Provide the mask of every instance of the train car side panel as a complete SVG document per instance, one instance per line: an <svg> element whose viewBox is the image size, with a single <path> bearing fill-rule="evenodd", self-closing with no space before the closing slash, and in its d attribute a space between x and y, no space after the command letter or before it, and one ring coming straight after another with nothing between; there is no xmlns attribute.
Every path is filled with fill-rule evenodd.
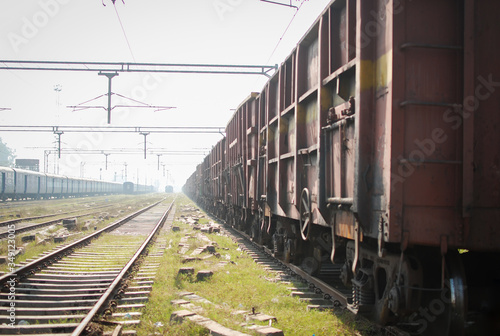
<svg viewBox="0 0 500 336"><path fill-rule="evenodd" d="M467 247L485 250L497 250L500 245L500 236L497 231L500 221L500 137L500 117L499 113L500 97L500 46L499 40L500 22L497 15L500 11L500 2L482 0L480 1L466 1L465 16L465 63L464 67L466 74L464 85L464 108L462 120L464 136L463 158L463 187L464 201L462 206L463 214L465 218L463 227L464 241ZM459 126L460 120L455 117L451 123L455 126Z"/></svg>
<svg viewBox="0 0 500 336"><path fill-rule="evenodd" d="M394 30L406 32L393 38L394 50L398 50L392 65L400 70L393 84L401 89L393 94L393 104L392 168L393 188L400 198L401 207L393 207L391 219L403 215L402 230L409 233L409 243L439 246L443 236L446 236L449 244L458 246L461 239L456 225L461 221L460 214L456 212L456 206L461 203L461 167L462 153L458 149L462 147L462 131L453 129L444 117L448 110L460 105L462 100L462 49L463 43L462 28L462 7L460 1L450 1L406 3L400 14L393 14L395 21Z"/></svg>
<svg viewBox="0 0 500 336"><path fill-rule="evenodd" d="M14 172L11 168L4 167L0 167L1 181L1 193L2 199L6 199L12 197L15 191L15 187Z"/></svg>

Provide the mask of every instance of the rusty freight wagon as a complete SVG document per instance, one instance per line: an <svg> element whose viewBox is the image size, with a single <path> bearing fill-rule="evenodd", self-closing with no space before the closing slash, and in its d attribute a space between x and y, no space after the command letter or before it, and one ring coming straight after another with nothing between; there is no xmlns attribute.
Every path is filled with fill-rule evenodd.
<svg viewBox="0 0 500 336"><path fill-rule="evenodd" d="M257 93L252 93L236 110L229 122L226 128L226 138L224 180L226 191L225 198L226 210L224 218L233 225L240 227L246 223L251 221L252 216L257 209L257 203L258 195L256 191L257 171L257 157L258 153L257 144L258 139L257 132L257 105L256 101Z"/></svg>
<svg viewBox="0 0 500 336"><path fill-rule="evenodd" d="M320 275L325 268L336 269L344 286L350 291L344 302L353 312L364 314L383 324L395 324L416 334L488 334L493 332L494 316L498 317L500 226L500 95L500 2L491 0L379 0L375 1L337 0L331 2L258 95L253 94L237 109L226 130L224 179L217 190L226 190L224 210L219 212L228 222L248 232L256 241L269 247L286 262L299 266L312 275Z"/></svg>
<svg viewBox="0 0 500 336"><path fill-rule="evenodd" d="M208 192L206 194L206 199L205 208L218 217L222 217L225 213L226 197L227 194L226 189L227 183L224 183L224 176L223 174L225 166L225 138L223 138L212 148L208 157L209 161L205 178L207 179L209 186Z"/></svg>

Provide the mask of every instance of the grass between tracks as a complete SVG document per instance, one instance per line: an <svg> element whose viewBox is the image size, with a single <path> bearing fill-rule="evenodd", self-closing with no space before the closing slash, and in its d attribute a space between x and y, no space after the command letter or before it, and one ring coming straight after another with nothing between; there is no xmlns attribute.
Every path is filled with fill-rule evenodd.
<svg viewBox="0 0 500 336"><path fill-rule="evenodd" d="M141 325L136 329L139 335L209 335L206 330L191 323L178 324L169 322L173 311L184 309L170 304L171 300L180 299L178 293L184 291L192 292L211 302L197 305L203 307L203 312L197 313L219 323L226 327L252 335L256 334L240 325L245 322L245 315L234 315L234 311L243 310L251 312L253 307L258 312L276 317L277 321L272 326L283 330L285 335L360 335L369 334L362 322L357 322L352 315L342 312L306 311L307 303L300 302L298 298L290 296L290 291L286 285L269 281L273 276L258 265L228 237L217 234L204 234L216 243L216 252L220 253L220 258L213 257L187 264L181 262L182 256L177 253L178 243L187 234L196 234L192 227L179 221L179 215L187 215L182 208L195 205L184 196L178 198L175 225L181 228L181 232L170 232L166 234L167 241L170 241L171 248L166 251L157 274L150 298L143 312ZM188 266L195 267L195 273L200 270L215 270L215 264L222 260L234 262L217 269L209 280L196 281L196 276L177 276L179 268ZM187 256L198 246L206 243L196 243L190 238L191 246Z"/></svg>

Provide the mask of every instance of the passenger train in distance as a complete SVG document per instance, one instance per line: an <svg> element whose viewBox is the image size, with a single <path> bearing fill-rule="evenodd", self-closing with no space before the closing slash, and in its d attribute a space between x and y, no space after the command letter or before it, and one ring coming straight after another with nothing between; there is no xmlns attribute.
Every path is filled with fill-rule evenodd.
<svg viewBox="0 0 500 336"><path fill-rule="evenodd" d="M336 0L331 2L260 92L252 94L243 101L227 124L226 133L186 182L183 191L206 210L245 232L284 261L318 277L333 269L340 274L340 288L348 293L345 303L352 312L365 315L380 324L397 326L418 335L500 335L500 61L500 0Z"/></svg>
<svg viewBox="0 0 500 336"><path fill-rule="evenodd" d="M36 199L44 199L93 195L118 194L125 193L129 194L134 193L139 193L154 192L154 186L136 185L131 182L127 182L123 183L71 177L49 174L14 168L0 167L0 199L3 201L7 200Z"/></svg>

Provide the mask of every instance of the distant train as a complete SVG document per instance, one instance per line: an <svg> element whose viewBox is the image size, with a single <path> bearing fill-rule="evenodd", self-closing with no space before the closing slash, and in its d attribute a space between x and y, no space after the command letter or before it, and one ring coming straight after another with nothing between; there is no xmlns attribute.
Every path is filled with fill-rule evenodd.
<svg viewBox="0 0 500 336"><path fill-rule="evenodd" d="M154 192L153 186L135 185L130 182L121 183L117 182L111 182L49 174L14 168L0 167L0 199L4 201L8 199L14 200L23 199L46 199L50 198L71 197L90 195L116 194L123 193L137 193Z"/></svg>
<svg viewBox="0 0 500 336"><path fill-rule="evenodd" d="M165 193L173 193L174 191L174 190L173 186L170 185L166 185L168 186L165 186Z"/></svg>
<svg viewBox="0 0 500 336"><path fill-rule="evenodd" d="M123 192L127 194L137 194L154 192L155 190L154 186L150 185L146 185L136 184L132 182L124 182L123 185Z"/></svg>

